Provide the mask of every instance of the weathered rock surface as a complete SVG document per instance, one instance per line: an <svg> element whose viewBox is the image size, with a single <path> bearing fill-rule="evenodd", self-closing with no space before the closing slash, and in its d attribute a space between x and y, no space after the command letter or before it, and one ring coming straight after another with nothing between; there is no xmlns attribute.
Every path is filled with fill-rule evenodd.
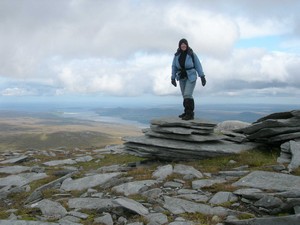
<svg viewBox="0 0 300 225"><path fill-rule="evenodd" d="M228 225L299 225L300 218L300 214L296 214L298 215L285 216L277 217L261 218L257 218L245 220L238 221L225 221L225 224Z"/></svg>
<svg viewBox="0 0 300 225"><path fill-rule="evenodd" d="M114 173L100 174L94 175L81 178L74 180L71 178L64 180L61 186L61 189L66 191L77 190L82 190L101 185L107 182L113 178L116 177L120 176L122 174L117 172L118 173Z"/></svg>
<svg viewBox="0 0 300 225"><path fill-rule="evenodd" d="M237 130L240 132L246 134L248 139L253 141L273 144L277 143L280 144L286 141L292 140L300 138L300 119L299 114L300 110L293 110L295 111L288 112L274 113L260 119L255 122L251 125L247 127Z"/></svg>
<svg viewBox="0 0 300 225"><path fill-rule="evenodd" d="M122 193L126 196L132 195L134 194L138 194L144 191L148 190L149 187L158 183L156 180L141 180L143 181L138 181L130 182L119 185L112 188L112 190L118 192L118 193Z"/></svg>
<svg viewBox="0 0 300 225"><path fill-rule="evenodd" d="M144 131L145 135L138 137L128 137L124 138L125 144L125 150L129 153L144 157L152 158L156 158L168 160L183 160L200 159L212 157L239 153L254 148L257 144L246 142L248 143L239 144L245 139L244 136L237 133L231 132L227 135L218 134L214 134L215 123L198 120L185 121L177 118L163 118L161 119L152 120L150 128Z"/></svg>
<svg viewBox="0 0 300 225"><path fill-rule="evenodd" d="M214 215L225 216L228 214L228 210L222 207L212 207L208 205L199 203L196 203L189 201L177 198L175 198L166 196L164 197L165 205L164 203L164 208L168 209L171 213L176 214L189 213L193 213L197 212L202 213L206 215Z"/></svg>
<svg viewBox="0 0 300 225"><path fill-rule="evenodd" d="M238 129L235 131L240 133L245 134L250 141L281 146L281 153L277 160L280 163L290 163L288 167L289 172L293 171L300 166L300 110L294 110L289 112L284 112L274 113L260 119L255 122L247 127Z"/></svg>
<svg viewBox="0 0 300 225"><path fill-rule="evenodd" d="M30 167L24 166L8 166L6 167L0 167L0 173L13 174L15 174L25 172L30 170Z"/></svg>
<svg viewBox="0 0 300 225"><path fill-rule="evenodd" d="M60 203L52 201L47 199L44 199L41 201L31 205L32 208L39 208L42 212L45 217L52 219L59 219L63 217L67 214L67 211Z"/></svg>
<svg viewBox="0 0 300 225"><path fill-rule="evenodd" d="M12 175L2 178L0 178L0 187L7 186L23 186L32 182L33 181L46 178L47 176L47 174L43 173L23 173L16 175Z"/></svg>
<svg viewBox="0 0 300 225"><path fill-rule="evenodd" d="M268 190L286 191L289 190L297 190L300 186L300 177L298 176L290 175L286 174L278 173L263 171L255 171L242 178L238 181L232 184L235 186L239 186L250 187Z"/></svg>
<svg viewBox="0 0 300 225"><path fill-rule="evenodd" d="M273 225L282 224L299 224L300 200L300 179L296 171L291 175L287 173L285 165L280 164L268 166L268 170L272 169L277 172L253 171L252 165L242 165L232 168L239 160L228 160L229 169L214 172L202 171L201 160L198 165L180 160L191 157L202 158L240 153L241 147L250 144L243 140L244 136L237 135L232 129L236 129L232 123L229 127L223 126L220 137L214 133L215 124L197 120L191 121L184 121L176 119L152 120L151 130L146 132L142 139L134 140L127 147L143 150L140 154L162 156L166 159L175 159L181 161L176 164L167 164L161 161L144 160L121 165L117 164L100 166L101 162L106 157L102 154L125 154L123 147L112 146L117 152L108 148L95 150L82 150L78 149L70 150L63 148L39 151L34 149L0 154L3 163L0 168L0 203L1 215L0 224L9 225L34 225L38 224L53 225L104 224L155 225L159 224L186 225L199 224L182 217L196 213L207 214L211 224L269 224ZM287 168L292 172L292 168L297 167L298 140L288 140L282 147L282 152L288 155L289 159ZM281 113L261 119L258 123L268 120L283 120L300 118L300 111L293 111L289 113ZM238 220L239 215L257 217L249 220ZM25 221L24 207L29 217L38 221ZM66 166L65 162L69 162L71 158L75 163L70 166ZM89 168L90 164L97 166L99 162L99 168ZM80 162L90 162L86 168ZM60 160L53 160L58 153ZM178 139L178 135L187 139L183 140ZM42 160L34 155L43 155ZM139 172L146 171L141 177ZM289 214L282 218L281 214ZM37 182L30 183L37 180L42 180ZM154 139L159 141L155 143Z"/></svg>

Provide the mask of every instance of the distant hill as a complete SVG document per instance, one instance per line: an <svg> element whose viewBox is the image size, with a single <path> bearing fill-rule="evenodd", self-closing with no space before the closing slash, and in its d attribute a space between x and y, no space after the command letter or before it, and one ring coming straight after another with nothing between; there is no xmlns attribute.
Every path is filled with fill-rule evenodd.
<svg viewBox="0 0 300 225"><path fill-rule="evenodd" d="M238 120L251 123L262 117L274 112L287 111L292 110L297 108L297 106L287 105L228 105L224 104L222 105L203 105L202 107L198 106L195 110L195 117L206 120L217 122L228 120ZM116 117L128 120L135 121L145 124L149 124L150 120L154 118L162 117L167 116L177 116L182 113L183 109L179 104L178 106L164 106L148 108L143 107L129 108L124 107L106 108L97 108L93 110L99 115L102 116Z"/></svg>

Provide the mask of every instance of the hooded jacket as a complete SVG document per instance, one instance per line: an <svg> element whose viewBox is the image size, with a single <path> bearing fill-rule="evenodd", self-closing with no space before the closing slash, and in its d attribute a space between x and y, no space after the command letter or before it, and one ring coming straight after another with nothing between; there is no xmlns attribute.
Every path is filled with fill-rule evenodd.
<svg viewBox="0 0 300 225"><path fill-rule="evenodd" d="M172 74L171 79L174 79L179 80L180 78L180 73L182 69L185 69L187 74L187 78L192 82L197 80L197 74L199 77L204 76L204 72L203 71L202 66L196 54L189 48L187 51L188 51L185 61L185 68L183 68L180 66L179 59L181 52L179 51L176 52L173 59L172 66ZM193 53L194 59L193 61L192 55Z"/></svg>

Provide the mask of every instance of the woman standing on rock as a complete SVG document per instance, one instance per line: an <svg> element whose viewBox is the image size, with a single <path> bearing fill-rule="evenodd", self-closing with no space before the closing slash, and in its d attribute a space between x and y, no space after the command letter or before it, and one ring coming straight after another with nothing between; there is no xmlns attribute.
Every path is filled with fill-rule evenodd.
<svg viewBox="0 0 300 225"><path fill-rule="evenodd" d="M206 82L205 76L202 69L202 66L197 56L189 46L187 39L180 39L179 44L177 52L175 53L172 65L172 70L171 83L176 87L177 85L176 80L179 81L181 91L183 98L184 113L178 116L184 120L194 120L194 104L193 93L196 83L197 78L197 74L201 78L202 86L205 86Z"/></svg>

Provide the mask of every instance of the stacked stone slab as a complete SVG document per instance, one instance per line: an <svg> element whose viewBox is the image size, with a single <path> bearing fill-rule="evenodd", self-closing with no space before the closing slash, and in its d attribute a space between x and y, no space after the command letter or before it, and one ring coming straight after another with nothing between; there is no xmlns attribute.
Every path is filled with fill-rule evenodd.
<svg viewBox="0 0 300 225"><path fill-rule="evenodd" d="M217 124L215 123L194 119L196 120L185 121L178 118L168 118L155 119L151 121L150 128L145 130L143 136L137 137L125 137L124 140L125 150L130 153L143 157L170 160L182 160L201 159L231 154L236 154L242 151L252 149L255 145L252 143L244 143L242 144L233 142L228 140L228 136L213 133Z"/></svg>
<svg viewBox="0 0 300 225"><path fill-rule="evenodd" d="M287 141L298 139L300 138L300 110L293 110L295 111L274 113L260 119L253 123L252 125L242 129L239 129L238 132L245 134L250 141L252 141L270 144L275 144L279 145Z"/></svg>
<svg viewBox="0 0 300 225"><path fill-rule="evenodd" d="M260 119L251 125L245 128L237 130L235 131L245 134L250 141L260 142L277 146L280 146L281 150L281 153L277 160L280 163L289 163L288 168L290 172L294 170L300 166L300 110L294 110L289 112L284 112L274 113Z"/></svg>

